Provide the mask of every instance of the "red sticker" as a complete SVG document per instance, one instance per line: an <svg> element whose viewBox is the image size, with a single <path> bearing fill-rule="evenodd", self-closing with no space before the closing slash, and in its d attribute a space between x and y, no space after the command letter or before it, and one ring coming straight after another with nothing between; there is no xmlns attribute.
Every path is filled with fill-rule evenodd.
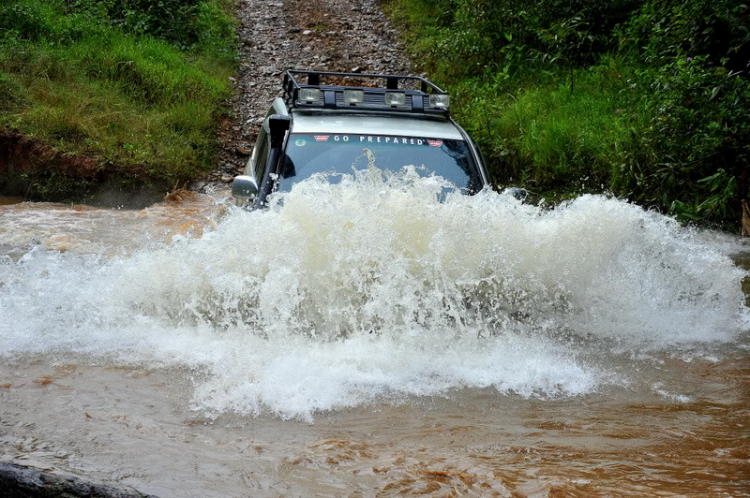
<svg viewBox="0 0 750 498"><path fill-rule="evenodd" d="M314 136L316 142L324 142L328 141L329 137L330 136Z"/></svg>
<svg viewBox="0 0 750 498"><path fill-rule="evenodd" d="M443 143L442 141L434 140L428 140L429 145L433 147L441 147Z"/></svg>

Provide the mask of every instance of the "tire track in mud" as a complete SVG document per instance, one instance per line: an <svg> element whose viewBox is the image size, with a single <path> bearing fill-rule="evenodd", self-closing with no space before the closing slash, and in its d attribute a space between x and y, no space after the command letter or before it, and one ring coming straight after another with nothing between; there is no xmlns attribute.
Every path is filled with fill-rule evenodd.
<svg viewBox="0 0 750 498"><path fill-rule="evenodd" d="M217 183L230 183L234 175L242 172L261 125L273 98L282 95L282 82L285 69L311 69L329 71L401 74L412 72L402 42L398 41L397 31L383 14L378 0L237 0L237 14L240 24L237 31L240 42L240 57L238 73L234 79L235 95L231 101L232 117L223 123L219 138L221 150L217 169L204 181L197 182L193 187L198 190L209 188Z"/></svg>

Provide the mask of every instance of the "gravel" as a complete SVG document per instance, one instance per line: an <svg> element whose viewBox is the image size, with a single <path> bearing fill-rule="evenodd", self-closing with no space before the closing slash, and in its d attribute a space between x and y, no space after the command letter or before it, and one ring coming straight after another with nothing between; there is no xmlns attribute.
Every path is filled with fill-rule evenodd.
<svg viewBox="0 0 750 498"><path fill-rule="evenodd" d="M310 69L327 71L390 74L411 74L410 64L395 29L381 11L377 0L237 0L237 15L239 19L240 59L238 73L231 81L235 89L235 95L230 102L232 117L224 121L219 138L220 150L216 170L194 185L194 190L201 183L203 189L228 183L226 174L241 174L260 128L273 99L282 95L282 82L285 69Z"/></svg>

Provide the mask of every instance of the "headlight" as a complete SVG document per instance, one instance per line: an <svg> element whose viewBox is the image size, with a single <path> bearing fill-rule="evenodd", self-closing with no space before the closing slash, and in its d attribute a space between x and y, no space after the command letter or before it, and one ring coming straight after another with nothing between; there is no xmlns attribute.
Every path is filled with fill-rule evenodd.
<svg viewBox="0 0 750 498"><path fill-rule="evenodd" d="M348 104L352 104L363 103L364 99L364 91L360 90L344 90L343 94L343 98L344 102Z"/></svg>

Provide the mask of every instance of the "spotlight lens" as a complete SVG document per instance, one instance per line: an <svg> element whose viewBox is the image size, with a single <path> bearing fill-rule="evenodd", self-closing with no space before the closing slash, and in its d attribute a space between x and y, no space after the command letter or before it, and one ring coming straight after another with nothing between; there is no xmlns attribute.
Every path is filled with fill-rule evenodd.
<svg viewBox="0 0 750 498"><path fill-rule="evenodd" d="M449 95L445 94L433 94L429 96L429 106L433 108L440 109L449 109L450 99Z"/></svg>
<svg viewBox="0 0 750 498"><path fill-rule="evenodd" d="M302 88L299 93L299 97L302 102L312 103L320 101L320 90L311 88Z"/></svg>
<svg viewBox="0 0 750 498"><path fill-rule="evenodd" d="M364 100L364 91L360 90L345 90L343 96L344 102L348 104L353 104L362 103Z"/></svg>
<svg viewBox="0 0 750 498"><path fill-rule="evenodd" d="M401 106L405 104L405 93L397 92L391 92L385 94L385 101L386 105L395 106Z"/></svg>

